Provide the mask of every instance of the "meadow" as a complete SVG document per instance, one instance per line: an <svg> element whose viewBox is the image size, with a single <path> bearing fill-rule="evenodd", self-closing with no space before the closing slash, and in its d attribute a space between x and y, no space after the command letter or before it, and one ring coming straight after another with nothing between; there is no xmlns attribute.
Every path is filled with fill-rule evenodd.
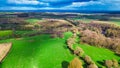
<svg viewBox="0 0 120 68"><path fill-rule="evenodd" d="M84 50L85 54L90 56L91 57L93 61L95 61L96 64L100 67L102 67L104 65L104 61L107 60L118 59L116 60L120 61L120 57L114 53L114 52L109 50L105 48L100 48L92 46L85 44L80 44L77 46L79 46Z"/></svg>
<svg viewBox="0 0 120 68"><path fill-rule="evenodd" d="M83 21L81 22L89 23L95 19L91 19L83 18L73 18L73 20Z"/></svg>
<svg viewBox="0 0 120 68"><path fill-rule="evenodd" d="M14 33L13 32L12 30L3 30L1 31L0 32L0 37L10 36Z"/></svg>
<svg viewBox="0 0 120 68"><path fill-rule="evenodd" d="M80 43L76 43L73 45L74 50L77 46L78 47L82 48L84 52L83 56L87 55L91 57L91 58L98 66L100 68L104 67L104 61L106 60L110 60L114 59L118 60L119 64L120 62L120 57L114 52L108 49L104 48L96 47L97 46L92 46L88 44L82 43L79 42L80 40L79 36L78 38L77 36L76 41ZM81 58L81 60L82 60L82 59ZM83 61L83 63L84 63L84 62Z"/></svg>
<svg viewBox="0 0 120 68"><path fill-rule="evenodd" d="M73 20L76 20L81 21L86 23L90 23L92 21L97 21L105 23L107 22L108 23L115 24L120 26L120 20L118 19L111 19L107 21L104 21L93 19L81 18L73 18Z"/></svg>
<svg viewBox="0 0 120 68"><path fill-rule="evenodd" d="M120 26L120 20L114 20L114 19L108 22L110 22L116 24Z"/></svg>
<svg viewBox="0 0 120 68"><path fill-rule="evenodd" d="M76 56L70 52L71 51L67 48L66 41L67 39L72 36L72 32L66 32L64 33L64 37L62 38L56 37L58 38L53 38L49 35L51 34L41 34L32 36L28 36L29 34L33 34L39 31L33 30L17 30L13 32L12 30L3 30L5 31L0 31L0 37L5 37L14 35L13 34L13 33L20 36L19 38L14 38L10 39L0 40L0 43L12 42L12 47L9 53L4 60L0 64L0 68L67 68L68 65L71 60ZM90 56L95 63L100 67L104 66L104 61L106 60L110 60L115 59L119 61L120 61L120 57L114 53L114 52L110 50L105 48L101 48L93 46L91 46L87 44L76 43L75 45L74 43L74 49L77 46L81 47L84 50L85 54L83 55L87 55ZM37 22L41 22L45 20L37 19L27 19L25 21L33 25L37 23ZM94 20L90 19L76 19L74 20L79 20L88 23ZM110 23L114 22L114 23L119 25L119 21L111 21ZM80 38L77 38L79 43ZM85 64L84 61L83 64ZM102 22L101 20L100 22ZM80 60L82 60L81 58Z"/></svg>
<svg viewBox="0 0 120 68"><path fill-rule="evenodd" d="M65 68L66 64L65 66L64 63L67 64L75 57L70 53L69 49L66 48L65 40L72 35L71 34L70 32L67 33L65 33L66 37L62 39L60 38L54 38L54 39L52 38L48 35L40 35L32 37L29 37L17 39L11 39L0 41L1 43L4 42L11 42L13 43L12 48L9 53L8 55L0 65L0 68L9 68L7 67L12 68L57 68L55 67L60 68Z"/></svg>
<svg viewBox="0 0 120 68"><path fill-rule="evenodd" d="M27 19L24 21L31 23L35 23L40 21L40 19L37 19L33 18L31 19Z"/></svg>
<svg viewBox="0 0 120 68"><path fill-rule="evenodd" d="M0 41L0 43L7 42L12 42L13 44L12 48L7 56L4 60L0 65L0 68L9 68L7 67L12 68L57 68L55 67L60 68L66 68L66 67L69 63L75 56L76 55L71 54L69 50L66 46L65 42L68 38L72 36L72 33L70 32L66 32L64 35L66 36L63 38L51 38L50 35L47 34L30 37L26 37L13 39L4 40ZM110 59L115 59L120 60L120 57L116 55L115 54L115 53L107 49L103 48L99 48L92 46L91 46L84 44L76 44L73 46L79 46L84 50L85 54L90 56L96 63L100 68L103 64L103 61L107 59L107 60Z"/></svg>

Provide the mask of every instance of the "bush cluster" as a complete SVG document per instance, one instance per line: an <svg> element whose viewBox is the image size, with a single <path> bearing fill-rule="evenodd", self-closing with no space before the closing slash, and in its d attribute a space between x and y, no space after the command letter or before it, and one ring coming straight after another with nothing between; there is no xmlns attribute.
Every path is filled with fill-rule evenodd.
<svg viewBox="0 0 120 68"><path fill-rule="evenodd" d="M105 60L105 65L107 68L111 68L111 67L115 68L119 68L119 65L117 60L115 59L111 60Z"/></svg>
<svg viewBox="0 0 120 68"><path fill-rule="evenodd" d="M98 68L98 67L91 58L91 57L86 55L84 58L84 60L87 64L87 68Z"/></svg>

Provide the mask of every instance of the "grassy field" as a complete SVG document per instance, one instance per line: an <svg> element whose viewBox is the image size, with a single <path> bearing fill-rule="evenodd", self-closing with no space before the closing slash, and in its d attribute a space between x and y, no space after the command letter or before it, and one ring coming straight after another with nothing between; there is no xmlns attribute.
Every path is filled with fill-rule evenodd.
<svg viewBox="0 0 120 68"><path fill-rule="evenodd" d="M37 33L39 31L27 30L17 30L17 32L16 30L14 34L19 35L23 37L27 36L34 33Z"/></svg>
<svg viewBox="0 0 120 68"><path fill-rule="evenodd" d="M1 43L4 42L12 42L13 44L12 48L10 52L3 62L0 64L0 68L65 68L65 65L63 65L68 63L66 62L70 62L74 57L69 51L66 47L65 42L65 40L71 36L73 34L69 32L67 33L65 33L65 38L63 39L59 38L55 38L53 39L49 37L51 36L47 35L42 35L31 37L22 38L16 39L12 39L0 41Z"/></svg>
<svg viewBox="0 0 120 68"><path fill-rule="evenodd" d="M35 23L40 21L40 19L36 19L35 18L31 19L27 19L24 21L31 23Z"/></svg>
<svg viewBox="0 0 120 68"><path fill-rule="evenodd" d="M73 20L76 20L81 21L87 23L89 23L94 20L91 19L88 19L84 18L86 19L82 18L73 18Z"/></svg>
<svg viewBox="0 0 120 68"><path fill-rule="evenodd" d="M77 20L82 21L86 23L90 23L91 21L95 21L97 20L91 19L84 18L86 19L82 18L73 18L73 20ZM106 22L118 25L120 26L120 20L118 19L112 19L108 21L100 21L102 22Z"/></svg>
<svg viewBox="0 0 120 68"><path fill-rule="evenodd" d="M30 37L19 38L15 39L1 40L0 43L5 42L12 42L13 44L11 51L9 53L2 63L0 64L0 68L9 68L7 67L12 68L66 68L66 67L69 61L70 62L74 57L75 56L71 54L69 50L66 46L68 46L65 43L66 39L67 39L72 36L72 34L71 32L67 32L66 31L65 36L62 40L62 38L51 38L50 35L45 35L47 34L41 35ZM100 68L103 64L103 61L106 60L111 59L109 60L113 59L117 59L119 62L120 58L120 57L116 55L115 54L115 53L107 49L103 48L99 48L92 46L91 46L84 44L75 44L74 47L79 46L84 50L85 54L90 56L96 63ZM23 33L25 32L21 32L19 33Z"/></svg>
<svg viewBox="0 0 120 68"><path fill-rule="evenodd" d="M116 24L120 26L120 20L112 20L109 22Z"/></svg>
<svg viewBox="0 0 120 68"><path fill-rule="evenodd" d="M91 46L87 44L79 44L77 43L73 45L74 50L77 46L78 46L82 48L85 53L84 56L86 55L90 56L93 61L100 67L102 67L104 64L105 59L106 60L110 60L115 59L119 61L120 64L120 56L117 55L112 51L108 49L104 48L100 48L93 46ZM79 37L78 37L76 39L79 43Z"/></svg>
<svg viewBox="0 0 120 68"><path fill-rule="evenodd" d="M113 52L109 50L104 48L100 48L92 46L85 44L77 44L74 46L79 46L84 50L85 54L90 56L91 57L93 61L95 61L98 66L100 67L104 64L104 60L108 60L117 59L119 61L120 61L120 57L118 56Z"/></svg>
<svg viewBox="0 0 120 68"><path fill-rule="evenodd" d="M98 21L100 22L113 24L120 26L120 20L111 20L107 21Z"/></svg>
<svg viewBox="0 0 120 68"><path fill-rule="evenodd" d="M10 36L14 33L13 32L12 30L4 30L0 31L0 37L3 37Z"/></svg>

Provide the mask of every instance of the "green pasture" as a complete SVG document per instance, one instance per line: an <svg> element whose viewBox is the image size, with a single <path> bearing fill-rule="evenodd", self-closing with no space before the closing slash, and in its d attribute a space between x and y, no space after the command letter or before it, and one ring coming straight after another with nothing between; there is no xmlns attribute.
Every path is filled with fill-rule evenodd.
<svg viewBox="0 0 120 68"><path fill-rule="evenodd" d="M11 30L0 30L0 37L12 36L13 35L13 31Z"/></svg>
<svg viewBox="0 0 120 68"><path fill-rule="evenodd" d="M27 19L24 21L31 23L36 23L40 21L40 19L30 18L32 19Z"/></svg>
<svg viewBox="0 0 120 68"><path fill-rule="evenodd" d="M44 34L46 35L40 35L32 37L28 37L24 38L14 39L4 40L0 41L0 43L5 42L12 42L13 44L12 48L7 56L4 60L0 65L0 68L66 68L67 64L75 57L70 53L69 49L66 48L65 40L70 37L72 33L71 32L67 32L66 34L65 32L65 38L61 39L62 38L52 38L48 35Z"/></svg>

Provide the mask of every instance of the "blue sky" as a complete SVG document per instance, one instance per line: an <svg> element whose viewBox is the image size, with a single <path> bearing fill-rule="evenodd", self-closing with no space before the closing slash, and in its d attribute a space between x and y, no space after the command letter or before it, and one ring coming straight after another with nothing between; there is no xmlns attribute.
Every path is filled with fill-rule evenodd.
<svg viewBox="0 0 120 68"><path fill-rule="evenodd" d="M80 11L83 10L98 11L120 11L120 0L0 0L0 10L69 10L67 11L72 10Z"/></svg>

